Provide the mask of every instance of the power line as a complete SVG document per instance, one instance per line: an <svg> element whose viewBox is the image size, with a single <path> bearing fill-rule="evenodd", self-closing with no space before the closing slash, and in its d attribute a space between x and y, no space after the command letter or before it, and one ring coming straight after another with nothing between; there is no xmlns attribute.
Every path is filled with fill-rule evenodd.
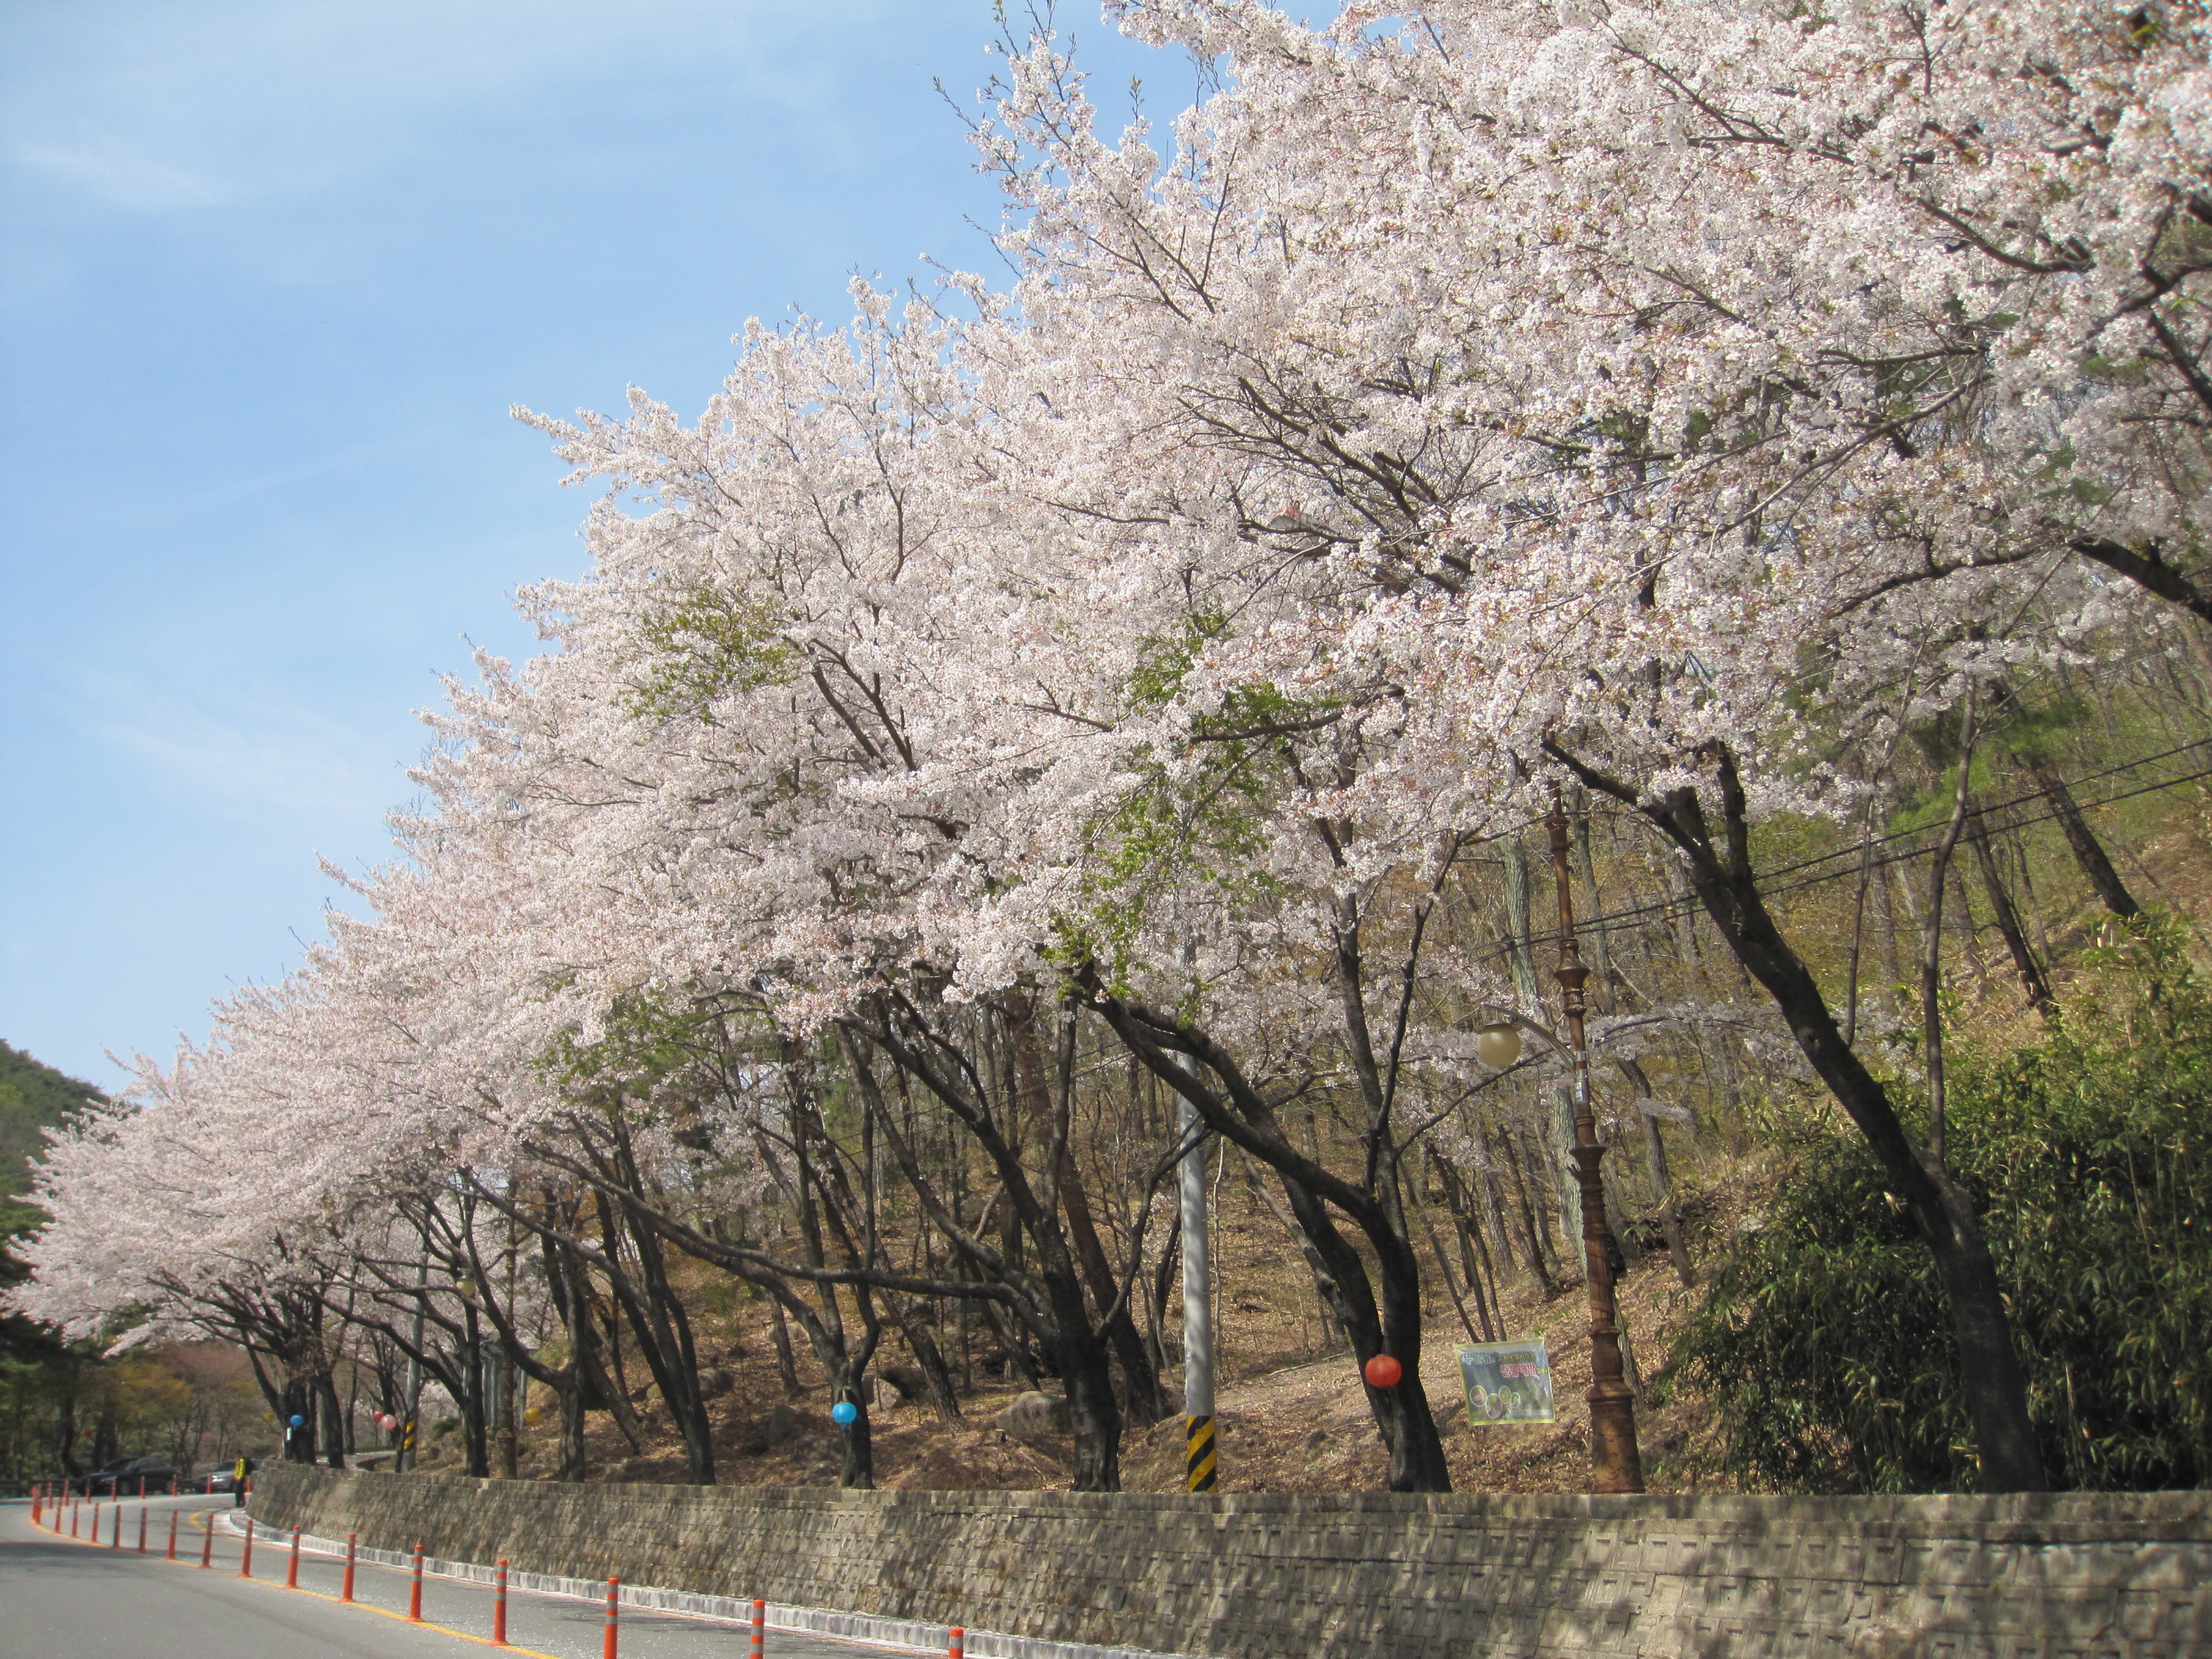
<svg viewBox="0 0 2212 1659"><path fill-rule="evenodd" d="M1915 825L1759 872L1763 896L1771 900L1859 874L1859 860L1871 848L1893 848L1866 859L1869 870L1910 861L1932 852L1932 846L1917 845L1894 851L1895 842L1940 835L1942 825ZM2076 787L2180 755L2212 747L2212 738L2203 738L2144 755L2043 787L2022 792L1976 809L1984 819L2031 803L2053 801L2061 789L2071 794ZM1670 920L1703 909L1694 896L1687 899L1668 897L1594 915L1579 925L1586 929L1648 918ZM2077 810L2087 811L2212 777L2212 765L2153 783L2075 803ZM2064 815L2056 808L2029 816L2009 816L1998 827L2013 831L2057 820ZM1848 866L1775 887L1765 884L1778 878L1844 860L1852 860ZM1501 959L1516 946L1505 941L1475 956L1477 962ZM1557 942L1556 931L1529 936L1529 945Z"/></svg>

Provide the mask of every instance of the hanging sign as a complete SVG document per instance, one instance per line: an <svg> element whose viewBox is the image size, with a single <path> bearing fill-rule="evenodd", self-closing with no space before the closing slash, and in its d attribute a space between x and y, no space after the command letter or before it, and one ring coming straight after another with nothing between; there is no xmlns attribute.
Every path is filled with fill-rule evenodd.
<svg viewBox="0 0 2212 1659"><path fill-rule="evenodd" d="M1483 1425L1554 1421L1552 1378L1545 1340L1534 1338L1512 1342L1460 1346L1456 1350L1472 1425Z"/></svg>

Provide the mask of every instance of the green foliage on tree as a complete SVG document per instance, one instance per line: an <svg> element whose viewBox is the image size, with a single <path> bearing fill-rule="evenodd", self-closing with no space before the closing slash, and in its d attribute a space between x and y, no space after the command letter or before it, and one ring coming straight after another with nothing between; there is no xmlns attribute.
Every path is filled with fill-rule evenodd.
<svg viewBox="0 0 2212 1659"><path fill-rule="evenodd" d="M2152 932L2091 963L2059 1025L2030 1047L1996 1054L1960 1039L1952 1052L1949 1157L1981 1210L2029 1373L2031 1409L2053 1486L2084 1489L2191 1488L2212 1482L2212 994L2170 936ZM1794 1491L1916 1492L1973 1489L1977 1466L1941 1288L1928 1255L1861 1141L1844 1130L1813 1130L1767 1214L1717 1263L1708 1297L1671 1356L1673 1376L1711 1395L1730 1473L1753 1486Z"/></svg>

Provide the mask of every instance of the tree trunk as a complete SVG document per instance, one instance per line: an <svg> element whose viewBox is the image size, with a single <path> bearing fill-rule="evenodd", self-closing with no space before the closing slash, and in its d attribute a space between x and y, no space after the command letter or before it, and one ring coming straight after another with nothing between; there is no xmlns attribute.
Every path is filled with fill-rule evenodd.
<svg viewBox="0 0 2212 1659"><path fill-rule="evenodd" d="M2047 1020L2055 1015L2057 1008L2051 988L2033 953L1998 868L1983 815L1976 809L1970 817L1966 829L1992 914L2032 1006Z"/></svg>
<svg viewBox="0 0 2212 1659"><path fill-rule="evenodd" d="M2074 857L2103 906L2112 914L2127 920L2141 915L2141 908L2112 864L2063 777L2047 758L2033 753L2020 757L2032 779L2050 801Z"/></svg>
<svg viewBox="0 0 2212 1659"><path fill-rule="evenodd" d="M1536 1209L1540 1199L1531 1194L1510 1124L1500 1125L1498 1142L1512 1179L1524 1233L1524 1241L1530 1269L1547 1299L1558 1292L1558 1279L1551 1267L1551 1252L1543 1219Z"/></svg>
<svg viewBox="0 0 2212 1659"><path fill-rule="evenodd" d="M848 1490L872 1490L873 1486L872 1446L870 1409L861 1385L864 1379L860 1369L848 1362L836 1375L832 1400L854 1406L856 1414L853 1422L839 1429L842 1457L840 1486Z"/></svg>
<svg viewBox="0 0 2212 1659"><path fill-rule="evenodd" d="M1132 1298L1120 1297L1118 1279L1103 1250L1071 1145L1062 1152L1056 1185L1069 1239L1073 1243L1098 1315L1115 1310L1106 1325L1107 1335L1127 1382L1127 1415L1140 1425L1158 1422L1165 1413L1159 1380L1131 1313ZM1044 1124L1052 1111L1051 1098L1036 1026L1034 999L1017 994L1006 999L1007 1023L1027 1121L1033 1128Z"/></svg>
<svg viewBox="0 0 2212 1659"><path fill-rule="evenodd" d="M1973 1421L1984 1492L2045 1490L2040 1453L2027 1409L2026 1385L1993 1262L1969 1200L1935 1158L1912 1142L1887 1091L1846 1043L1811 972L1782 935L1766 907L1751 863L1747 809L1732 756L1719 750L1717 784L1724 811L1725 852L1716 845L1697 792L1680 788L1654 799L1589 771L1555 748L1550 750L1596 787L1643 813L1681 848L1699 901L1734 956L1771 995L1809 1063L1860 1130L1928 1243L1946 1288L1960 1360L1961 1383Z"/></svg>
<svg viewBox="0 0 2212 1659"><path fill-rule="evenodd" d="M1470 1108L1463 1114L1474 1148L1478 1166L1470 1182L1480 1203L1490 1237L1495 1243L1497 1257L1501 1258L1509 1272L1515 1267L1515 1258L1504 1220L1499 1195L1502 1188L1487 1136L1478 1115Z"/></svg>
<svg viewBox="0 0 2212 1659"><path fill-rule="evenodd" d="M787 1398L796 1397L801 1391L787 1317L780 1302L771 1297L771 1336L776 1357L777 1371L781 1389Z"/></svg>
<svg viewBox="0 0 2212 1659"><path fill-rule="evenodd" d="M1643 1103L1652 1096L1649 1079L1637 1061L1623 1060L1617 1062L1638 1097L1634 1109L1641 1126L1649 1176L1655 1195L1660 1200L1660 1224L1677 1277L1686 1287L1695 1284L1695 1275L1672 1185L1668 1157L1657 1120L1643 1109Z"/></svg>
<svg viewBox="0 0 2212 1659"><path fill-rule="evenodd" d="M556 1480L564 1483L584 1483L587 1478L587 1456L586 1436L586 1413L580 1386L572 1386L558 1389L561 1416Z"/></svg>
<svg viewBox="0 0 2212 1659"><path fill-rule="evenodd" d="M947 1364L926 1322L911 1304L894 1291L879 1291L887 1310L897 1327L924 1380L924 1393L941 1419L951 1423L963 1420L957 1389Z"/></svg>
<svg viewBox="0 0 2212 1659"><path fill-rule="evenodd" d="M326 1369L319 1371L316 1378L324 1458L327 1467L339 1471L346 1468L346 1424L332 1374Z"/></svg>
<svg viewBox="0 0 2212 1659"><path fill-rule="evenodd" d="M1509 836L1502 842L1506 872L1505 892L1511 946L1508 957L1517 994L1528 1018L1543 1019L1544 1005L1534 963L1531 918L1531 874L1526 854L1516 836ZM1547 1166L1554 1172L1564 1237L1571 1241L1580 1237L1583 1226L1579 1188L1573 1175L1575 1140L1573 1098L1571 1091L1560 1085L1550 1092L1547 1142L1551 1155Z"/></svg>

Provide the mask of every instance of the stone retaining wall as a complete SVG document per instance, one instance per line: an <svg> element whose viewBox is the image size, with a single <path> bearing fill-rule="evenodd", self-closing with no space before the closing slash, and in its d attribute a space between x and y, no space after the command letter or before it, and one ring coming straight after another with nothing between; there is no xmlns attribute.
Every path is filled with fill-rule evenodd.
<svg viewBox="0 0 2212 1659"><path fill-rule="evenodd" d="M1342 1653L1384 1659L1737 1659L1835 1656L1957 1659L2212 1659L2212 1493L1839 1498L1351 1494L1179 1496L600 1486L352 1474L279 1464L258 1474L252 1510L264 1522L469 1561L511 1560L516 1568L988 1629L1022 1636L1237 1659L1309 1659Z"/></svg>

